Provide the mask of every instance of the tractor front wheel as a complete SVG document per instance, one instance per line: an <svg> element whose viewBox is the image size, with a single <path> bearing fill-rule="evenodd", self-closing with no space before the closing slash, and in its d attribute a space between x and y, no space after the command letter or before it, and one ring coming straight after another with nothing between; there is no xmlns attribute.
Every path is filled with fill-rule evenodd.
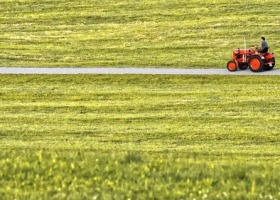
<svg viewBox="0 0 280 200"><path fill-rule="evenodd" d="M236 61L232 60L228 62L227 65L227 69L232 72L237 70L238 66L238 63Z"/></svg>
<svg viewBox="0 0 280 200"><path fill-rule="evenodd" d="M264 66L264 62L263 61L260 57L261 56L255 55L253 56L249 59L249 67L252 72L259 72L263 71Z"/></svg>

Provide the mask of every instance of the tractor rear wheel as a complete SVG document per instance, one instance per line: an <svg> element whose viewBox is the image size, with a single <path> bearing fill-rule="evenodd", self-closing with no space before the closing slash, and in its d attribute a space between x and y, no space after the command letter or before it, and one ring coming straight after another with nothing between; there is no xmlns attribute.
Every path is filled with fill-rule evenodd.
<svg viewBox="0 0 280 200"><path fill-rule="evenodd" d="M236 61L232 60L228 62L227 65L227 69L232 72L237 70L238 66L238 63Z"/></svg>
<svg viewBox="0 0 280 200"><path fill-rule="evenodd" d="M254 55L250 57L249 62L249 67L252 72L259 72L263 71L264 66L264 62L263 61L260 57L261 56L255 55Z"/></svg>

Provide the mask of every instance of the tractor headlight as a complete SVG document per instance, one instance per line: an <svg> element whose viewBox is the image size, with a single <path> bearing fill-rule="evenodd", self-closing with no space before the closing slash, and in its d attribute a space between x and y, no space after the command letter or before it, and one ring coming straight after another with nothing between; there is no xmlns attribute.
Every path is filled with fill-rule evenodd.
<svg viewBox="0 0 280 200"><path fill-rule="evenodd" d="M266 58L262 56L261 59L262 59Z"/></svg>

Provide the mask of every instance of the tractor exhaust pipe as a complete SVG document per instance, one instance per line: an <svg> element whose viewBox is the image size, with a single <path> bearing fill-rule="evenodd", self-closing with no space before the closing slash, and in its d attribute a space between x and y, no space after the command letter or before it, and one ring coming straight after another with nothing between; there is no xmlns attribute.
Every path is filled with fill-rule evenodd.
<svg viewBox="0 0 280 200"><path fill-rule="evenodd" d="M246 44L246 39L244 35L244 46L245 54L243 56L243 62L247 62L247 60L246 57L247 59L246 53L247 55L247 51L246 47L247 49Z"/></svg>

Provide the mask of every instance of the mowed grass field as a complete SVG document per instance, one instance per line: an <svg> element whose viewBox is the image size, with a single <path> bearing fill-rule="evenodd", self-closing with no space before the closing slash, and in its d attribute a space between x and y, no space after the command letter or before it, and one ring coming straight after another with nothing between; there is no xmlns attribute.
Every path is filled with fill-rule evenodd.
<svg viewBox="0 0 280 200"><path fill-rule="evenodd" d="M0 75L0 193L1 199L186 199L280 199L280 151L279 77L223 76L84 75ZM243 40L246 35L247 46L252 46L260 42L260 36L266 36L271 50L276 54L276 63L280 44L278 39L280 2L275 0L234 1L218 0L213 1L159 0L128 1L62 0L0 0L0 66L65 67L131 67L224 68L234 48L243 47Z"/></svg>
<svg viewBox="0 0 280 200"><path fill-rule="evenodd" d="M271 50L276 56L280 53L279 46L280 19L279 14L280 4L279 0L203 0L147 0L139 1L117 0L113 1L107 0L100 1L94 0L42 0L38 1L32 0L0 0L0 66L69 67L122 66L145 67L170 67L193 68L223 68L231 57L232 50L239 47L243 48L244 35L246 36L247 47L259 44L261 35L266 37Z"/></svg>
<svg viewBox="0 0 280 200"><path fill-rule="evenodd" d="M280 81L279 77L227 76L110 75L1 75L0 103L0 194L2 199L213 199L280 199L280 148L280 107Z"/></svg>

